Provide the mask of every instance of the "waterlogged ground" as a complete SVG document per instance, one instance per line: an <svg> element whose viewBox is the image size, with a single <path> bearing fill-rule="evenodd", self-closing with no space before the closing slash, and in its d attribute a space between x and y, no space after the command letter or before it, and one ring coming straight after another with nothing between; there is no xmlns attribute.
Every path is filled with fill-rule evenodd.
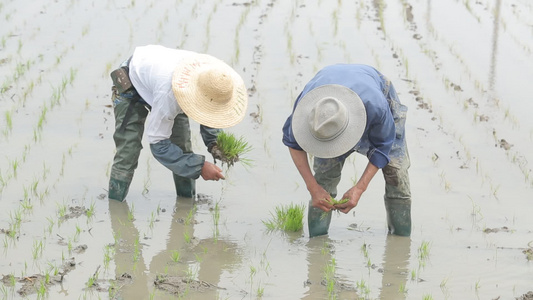
<svg viewBox="0 0 533 300"><path fill-rule="evenodd" d="M533 77L533 3L529 0L432 0L284 1L277 0L237 1L5 1L0 2L0 195L0 299L329 299L533 299L533 277L533 205L533 103L530 88ZM393 80L403 103L409 106L407 135L412 165L410 171L413 199L413 232L411 238L388 237L382 198L384 183L378 174L353 213L334 216L328 236L308 239L306 221L302 232L291 234L268 232L263 223L279 204L306 204L309 196L281 140L281 127L303 85L323 66L340 62L372 64ZM171 174L153 159L145 147L126 203L109 202L105 195L114 149L109 72L131 54L136 45L157 44L209 53L227 61L244 77L250 96L249 115L229 132L245 136L254 148L249 156L255 164L247 169L238 164L227 171L225 182L198 182L199 199L176 199ZM363 171L367 158L355 155L346 164L339 190L347 190ZM195 134L195 152L206 154L199 135Z"/></svg>

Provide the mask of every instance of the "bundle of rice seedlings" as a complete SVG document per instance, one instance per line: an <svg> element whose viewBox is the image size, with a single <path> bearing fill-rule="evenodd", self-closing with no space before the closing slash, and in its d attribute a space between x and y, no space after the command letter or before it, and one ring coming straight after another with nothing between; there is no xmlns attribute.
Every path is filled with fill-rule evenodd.
<svg viewBox="0 0 533 300"><path fill-rule="evenodd" d="M338 200L332 197L331 196L329 201L332 205L343 204L349 201L349 199L347 198Z"/></svg>
<svg viewBox="0 0 533 300"><path fill-rule="evenodd" d="M251 164L251 160L243 157L243 154L249 153L252 149L252 148L244 138L242 137L237 138L234 134L223 131L218 134L216 144L211 151L215 160L218 159L224 164L225 163L229 166L233 166L235 162L239 161L244 164L249 165Z"/></svg>
<svg viewBox="0 0 533 300"><path fill-rule="evenodd" d="M342 199L338 200L332 197L331 196L328 202L334 206L338 204L343 204L349 201L349 199L347 198ZM328 213L327 212L323 212L321 215L320 219L322 220L323 219L327 216ZM337 210L336 206L333 210Z"/></svg>
<svg viewBox="0 0 533 300"><path fill-rule="evenodd" d="M269 230L281 230L291 232L295 232L300 231L303 227L303 220L305 208L305 205L288 204L290 205L283 205L275 207L275 213L271 212L272 219L263 222Z"/></svg>

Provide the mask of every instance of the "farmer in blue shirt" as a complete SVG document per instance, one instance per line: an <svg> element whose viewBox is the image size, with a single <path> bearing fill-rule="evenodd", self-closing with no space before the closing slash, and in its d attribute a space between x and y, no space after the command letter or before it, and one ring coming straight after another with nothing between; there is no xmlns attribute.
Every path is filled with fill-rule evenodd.
<svg viewBox="0 0 533 300"><path fill-rule="evenodd" d="M283 128L283 143L288 146L293 161L302 177L311 196L308 215L309 235L314 236L327 234L331 220L332 209L347 213L356 206L375 174L382 168L385 181L385 203L389 232L396 235L409 236L411 232L411 197L408 173L410 163L405 138L405 122L407 107L401 104L392 83L378 71L370 66L354 64L339 64L324 67L308 82L296 100L293 112L286 121ZM340 182L342 169L346 158L355 151L367 156L369 161L363 173L355 185L343 194L341 199L349 199L346 203L333 205L329 200L337 196L337 186ZM313 175L308 162L307 153L314 157Z"/></svg>

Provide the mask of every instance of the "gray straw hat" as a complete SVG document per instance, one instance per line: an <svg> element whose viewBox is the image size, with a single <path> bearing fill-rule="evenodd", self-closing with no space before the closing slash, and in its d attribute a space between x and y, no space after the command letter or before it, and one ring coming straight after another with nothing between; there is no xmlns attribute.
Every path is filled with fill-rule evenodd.
<svg viewBox="0 0 533 300"><path fill-rule="evenodd" d="M347 152L355 146L360 139L366 126L366 111L363 103L360 97L352 90L347 87L340 85L330 84L315 88L304 95L297 105L294 112L292 120L292 128L295 139L302 149L311 155L322 158L330 158L337 157Z"/></svg>

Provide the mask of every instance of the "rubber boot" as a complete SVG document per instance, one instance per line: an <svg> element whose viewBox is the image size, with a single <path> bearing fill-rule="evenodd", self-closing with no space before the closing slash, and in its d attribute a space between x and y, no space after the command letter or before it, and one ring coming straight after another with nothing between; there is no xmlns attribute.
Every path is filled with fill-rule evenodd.
<svg viewBox="0 0 533 300"><path fill-rule="evenodd" d="M179 176L175 174L173 174L174 184L175 182L176 193L178 197L192 198L194 197L196 193L195 186L195 180L193 179L188 178Z"/></svg>
<svg viewBox="0 0 533 300"><path fill-rule="evenodd" d="M387 214L387 220L389 232L391 234L401 236L410 236L411 232L411 203L403 201L385 201L385 206Z"/></svg>
<svg viewBox="0 0 533 300"><path fill-rule="evenodd" d="M332 211L326 212L318 208L316 208L311 205L312 201L309 201L308 208L308 221L309 237L324 235L328 233L332 215Z"/></svg>
<svg viewBox="0 0 533 300"><path fill-rule="evenodd" d="M109 182L109 186L108 197L110 199L122 202L124 202L127 194L129 190L129 188L131 181L124 181L112 178L111 178Z"/></svg>

